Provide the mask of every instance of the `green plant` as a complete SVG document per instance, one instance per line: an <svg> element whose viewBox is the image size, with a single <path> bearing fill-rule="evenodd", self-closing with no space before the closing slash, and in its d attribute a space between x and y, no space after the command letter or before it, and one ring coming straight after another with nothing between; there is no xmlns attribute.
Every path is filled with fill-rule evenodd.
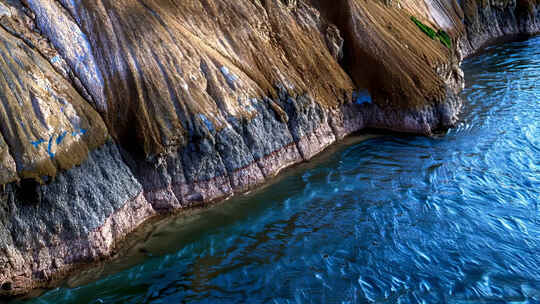
<svg viewBox="0 0 540 304"><path fill-rule="evenodd" d="M436 31L432 28L426 25L413 16L411 16L411 20L419 27L419 29L432 39L437 39L444 45L451 50L452 46L451 38L444 30L440 30Z"/></svg>
<svg viewBox="0 0 540 304"><path fill-rule="evenodd" d="M424 24L416 18L413 16L412 15L411 19L424 33L430 37L430 38L435 39L436 35L436 32L430 27Z"/></svg>
<svg viewBox="0 0 540 304"><path fill-rule="evenodd" d="M447 48L451 49L452 47L452 42L450 36L443 30L439 30L437 33L437 37Z"/></svg>

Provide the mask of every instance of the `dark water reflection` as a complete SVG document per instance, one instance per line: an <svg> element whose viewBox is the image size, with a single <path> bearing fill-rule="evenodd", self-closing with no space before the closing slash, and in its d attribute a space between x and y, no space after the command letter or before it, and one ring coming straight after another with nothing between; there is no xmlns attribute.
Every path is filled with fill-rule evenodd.
<svg viewBox="0 0 540 304"><path fill-rule="evenodd" d="M338 148L331 154L288 174L275 184L249 196L236 199L220 206L164 222L132 250L139 252L127 260L105 265L102 274L110 274L95 282L72 288L66 287L51 291L30 303L262 303L540 303L540 37L525 41L497 46L463 64L467 75L466 103L461 123L444 137L438 138L384 136Z"/></svg>

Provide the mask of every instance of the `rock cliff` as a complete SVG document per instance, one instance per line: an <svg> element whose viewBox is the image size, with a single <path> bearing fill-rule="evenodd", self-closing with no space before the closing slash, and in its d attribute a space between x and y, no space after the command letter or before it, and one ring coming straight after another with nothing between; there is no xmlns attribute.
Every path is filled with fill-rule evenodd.
<svg viewBox="0 0 540 304"><path fill-rule="evenodd" d="M118 241L151 216L211 202L254 188L286 167L307 160L346 135L367 127L427 135L447 129L456 122L461 104L458 94L463 87L463 74L459 66L463 58L496 38L540 32L540 3L536 0L332 0L76 0L0 0L0 265L0 295L17 295L39 287L48 287L81 265L109 257Z"/></svg>

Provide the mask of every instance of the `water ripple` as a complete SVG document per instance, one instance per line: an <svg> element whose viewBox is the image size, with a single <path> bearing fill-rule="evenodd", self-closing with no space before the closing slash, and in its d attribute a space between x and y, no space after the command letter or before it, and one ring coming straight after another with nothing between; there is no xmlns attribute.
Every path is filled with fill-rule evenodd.
<svg viewBox="0 0 540 304"><path fill-rule="evenodd" d="M466 104L460 123L445 136L438 138L383 136L349 146L302 168L263 190L191 216L165 220L146 236L126 259L110 264L99 274L100 280L80 278L29 302L40 303L397 303L540 303L540 98L540 37L495 47L465 63L467 87L463 94Z"/></svg>

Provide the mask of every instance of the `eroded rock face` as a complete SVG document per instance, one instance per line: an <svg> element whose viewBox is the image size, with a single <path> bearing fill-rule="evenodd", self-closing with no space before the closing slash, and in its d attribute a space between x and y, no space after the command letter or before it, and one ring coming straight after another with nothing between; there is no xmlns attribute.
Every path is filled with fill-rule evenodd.
<svg viewBox="0 0 540 304"><path fill-rule="evenodd" d="M40 185L33 180L25 180L18 184L8 184L0 194L2 205L0 212L0 280L2 284L3 293L16 294L26 292L30 288L43 286L67 273L75 265L98 260L107 255L114 249L114 243L156 212L144 198L141 186L124 163L115 144L109 142L89 153L86 160L82 165L58 174L53 182L46 185Z"/></svg>
<svg viewBox="0 0 540 304"><path fill-rule="evenodd" d="M103 145L108 135L104 122L95 110L79 95L70 82L58 74L47 60L29 44L0 28L0 71L1 75L0 80L0 129L3 139L0 139L0 150L4 156L1 162L6 169L0 176L5 184L14 180L33 179L42 182L55 177L59 170L65 170L82 163L89 151Z"/></svg>
<svg viewBox="0 0 540 304"><path fill-rule="evenodd" d="M464 21L467 31L468 44L465 52L467 55L473 52L488 41L510 35L521 34L533 34L540 31L540 8L538 1L534 0L492 0L490 1L466 1L463 6L464 16Z"/></svg>
<svg viewBox="0 0 540 304"><path fill-rule="evenodd" d="M428 135L455 124L461 104L457 94L464 87L460 61L488 40L509 34L532 33L539 30L539 5L533 1L417 0L388 1L366 0L231 1L227 0L186 1L182 0L0 0L0 182L0 294L21 294L32 288L49 286L79 265L104 258L113 253L115 243L156 212L168 212L221 199L254 188L286 167L313 157L327 146L353 132L369 127ZM451 48L422 32L410 17L451 35Z"/></svg>

